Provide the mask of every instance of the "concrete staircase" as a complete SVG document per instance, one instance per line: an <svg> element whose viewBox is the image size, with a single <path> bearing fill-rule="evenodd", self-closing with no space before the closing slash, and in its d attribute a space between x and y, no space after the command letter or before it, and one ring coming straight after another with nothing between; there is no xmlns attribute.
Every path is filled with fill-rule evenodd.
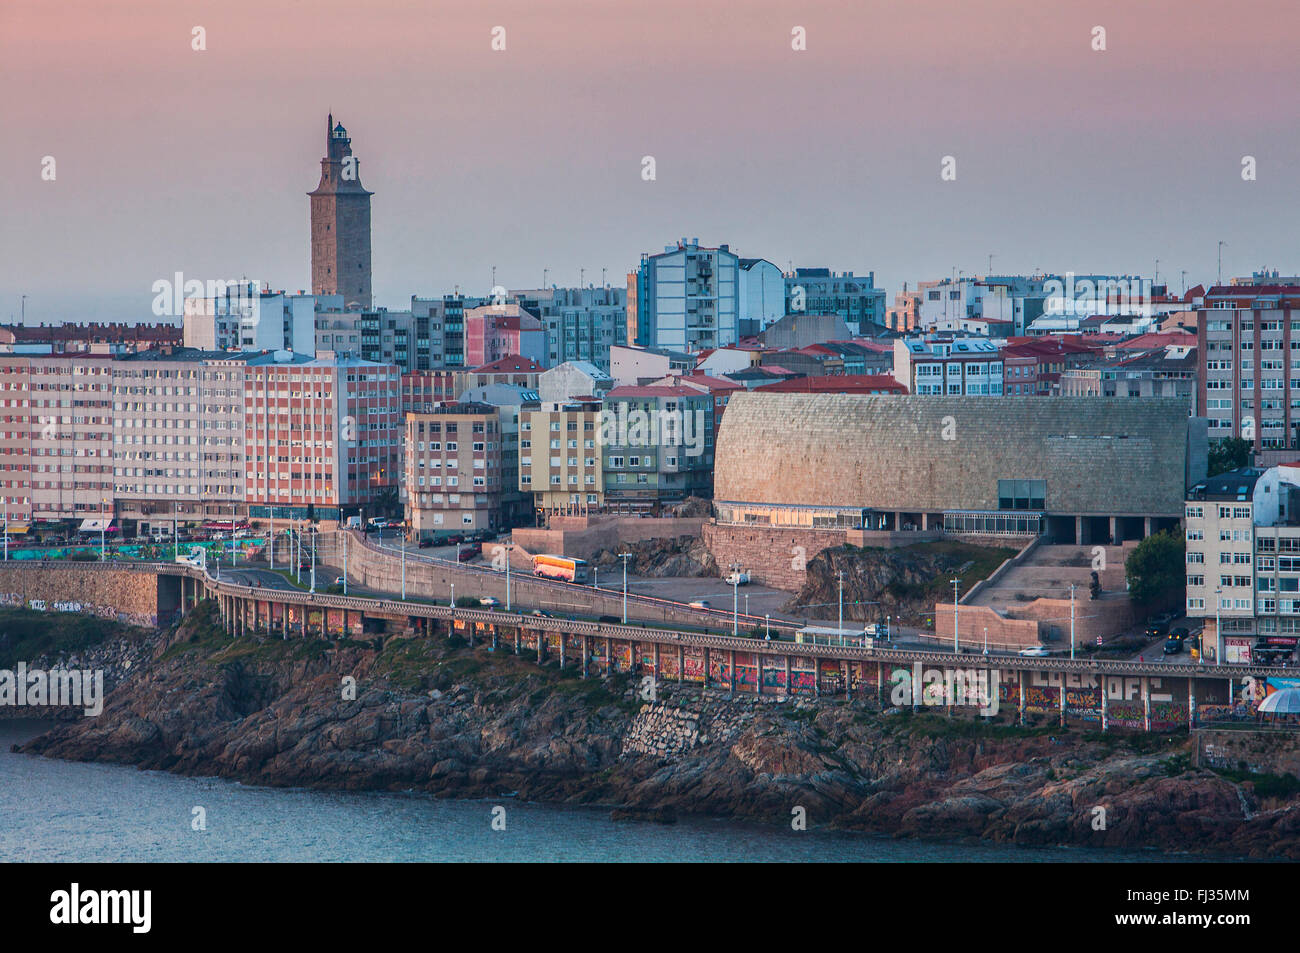
<svg viewBox="0 0 1300 953"><path fill-rule="evenodd" d="M1123 592L1125 588L1124 560L1137 542L1129 542L1121 546L1040 545L1021 563L1013 567L997 582L977 593L970 604L998 608L1020 604L1039 598L1068 598L1070 584L1076 585L1076 599L1087 599L1094 559L1099 556L1105 561L1099 575L1103 591Z"/></svg>

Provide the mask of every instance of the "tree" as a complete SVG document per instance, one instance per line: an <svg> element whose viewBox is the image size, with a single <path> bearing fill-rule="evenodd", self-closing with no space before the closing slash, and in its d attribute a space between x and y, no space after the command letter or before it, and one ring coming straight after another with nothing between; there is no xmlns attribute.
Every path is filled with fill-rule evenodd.
<svg viewBox="0 0 1300 953"><path fill-rule="evenodd" d="M398 489L393 486L385 486L378 491L374 498L374 504L381 514L389 514L393 513L397 510L399 503Z"/></svg>
<svg viewBox="0 0 1300 953"><path fill-rule="evenodd" d="M1253 444L1249 440L1238 437L1230 437L1210 443L1208 457L1208 476L1212 477L1249 465Z"/></svg>
<svg viewBox="0 0 1300 953"><path fill-rule="evenodd" d="M1185 555L1185 541L1180 530L1172 529L1153 534L1141 542L1127 557L1125 567L1130 596L1134 603L1144 608L1165 609L1181 606L1185 597L1186 572Z"/></svg>

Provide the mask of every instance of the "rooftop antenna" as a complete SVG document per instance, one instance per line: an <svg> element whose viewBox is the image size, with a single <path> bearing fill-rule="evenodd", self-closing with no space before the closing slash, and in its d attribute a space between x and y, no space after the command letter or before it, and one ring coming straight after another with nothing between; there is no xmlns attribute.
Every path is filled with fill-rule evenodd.
<svg viewBox="0 0 1300 953"><path fill-rule="evenodd" d="M1218 244L1218 273L1217 284L1222 285L1222 249L1227 243L1219 239Z"/></svg>
<svg viewBox="0 0 1300 953"><path fill-rule="evenodd" d="M1183 269L1181 272L1182 280L1182 293L1184 297L1186 294L1186 280L1187 270Z"/></svg>
<svg viewBox="0 0 1300 953"><path fill-rule="evenodd" d="M543 288L547 288L548 276L548 269L544 267L543 272Z"/></svg>
<svg viewBox="0 0 1300 953"><path fill-rule="evenodd" d="M990 253L988 257L989 262L988 269L988 274L991 276L993 272L993 260L995 256L993 253Z"/></svg>

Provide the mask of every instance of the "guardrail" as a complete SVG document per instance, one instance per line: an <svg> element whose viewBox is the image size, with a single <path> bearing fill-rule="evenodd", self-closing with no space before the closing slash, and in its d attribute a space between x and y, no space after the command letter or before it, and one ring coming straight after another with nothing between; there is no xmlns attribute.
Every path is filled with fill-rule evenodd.
<svg viewBox="0 0 1300 953"><path fill-rule="evenodd" d="M1156 663L1091 659L1042 658L995 654L987 656L969 650L960 654L939 651L836 646L707 634L629 624L593 622L494 610L466 608L362 596L349 596L250 586L217 579L200 568L174 563L74 563L59 561L23 562L21 568L79 569L97 571L121 570L187 576L204 582L208 590L234 596L320 608L336 608L391 615L519 626L541 631L565 632L622 640L751 652L768 655L831 658L840 660L919 663L942 667L983 668L1110 675L1161 676L1207 678L1294 677L1298 669L1250 664Z"/></svg>
<svg viewBox="0 0 1300 953"><path fill-rule="evenodd" d="M1224 666L1103 660L1081 660L931 651L925 650L870 648L797 643L791 641L744 638L638 626L556 618L493 610L463 608L367 597L307 593L297 590L269 589L217 581L208 576L209 587L224 594L323 608L336 608L387 614L514 626L621 640L750 652L771 655L861 661L920 663L943 667L969 667L1052 672L1071 672L1105 675L1134 675L1233 679L1245 676L1294 675L1295 669L1232 663Z"/></svg>
<svg viewBox="0 0 1300 953"><path fill-rule="evenodd" d="M724 609L694 607L687 603L629 592L626 597L628 603L657 608L671 608L690 611L729 625L733 619L733 613ZM598 588L591 586L522 573L523 578L552 588L558 592L590 594L593 590L601 594L621 599L623 595L621 589ZM484 574L496 578L504 575L504 570L470 564L433 556L422 555L408 550L405 557L409 561L419 561ZM737 613L734 617L748 627L770 624L774 628L796 630L803 627L806 623L787 619L770 619L766 616ZM359 540L364 547L374 553L400 558L401 549L373 543L364 538ZM351 533L354 539L358 538L355 530L341 531Z"/></svg>

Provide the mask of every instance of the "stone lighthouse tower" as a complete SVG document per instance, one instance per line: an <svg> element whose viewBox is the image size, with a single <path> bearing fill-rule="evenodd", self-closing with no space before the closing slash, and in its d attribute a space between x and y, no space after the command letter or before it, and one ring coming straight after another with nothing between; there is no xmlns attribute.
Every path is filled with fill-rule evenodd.
<svg viewBox="0 0 1300 953"><path fill-rule="evenodd" d="M327 152L321 163L321 176L318 186L310 194L312 288L313 294L341 294L345 307L358 306L365 310L372 307L371 226L370 198L372 194L361 185L358 160L353 155L348 133L341 123L335 124L331 113L327 120Z"/></svg>

